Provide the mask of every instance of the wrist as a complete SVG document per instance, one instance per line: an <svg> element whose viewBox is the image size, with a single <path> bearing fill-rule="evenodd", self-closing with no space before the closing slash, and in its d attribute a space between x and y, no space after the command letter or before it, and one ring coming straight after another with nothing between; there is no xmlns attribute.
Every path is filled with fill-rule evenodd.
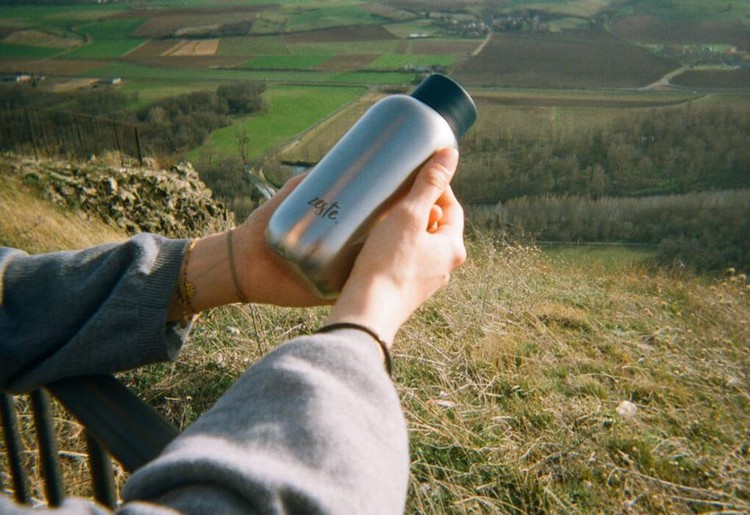
<svg viewBox="0 0 750 515"><path fill-rule="evenodd" d="M320 333L325 333L342 330L351 330L358 331L365 334L372 339L374 343L378 344L381 355L387 372L389 376L392 376L392 361L390 353L390 345L384 340L374 331L370 328L362 324L347 322L339 322L337 323L328 323L321 327L317 332Z"/></svg>
<svg viewBox="0 0 750 515"><path fill-rule="evenodd" d="M411 313L405 313L395 301L399 298L397 289L389 287L387 281L380 281L374 279L365 285L355 288L345 286L340 297L336 301L326 321L326 325L345 323L358 324L369 328L377 334L385 341L388 348L390 348L400 327Z"/></svg>
<svg viewBox="0 0 750 515"><path fill-rule="evenodd" d="M183 261L179 279L168 313L168 319L173 320L185 318L186 312L185 306L189 307L190 314L196 314L206 309L239 301L237 294L233 283L227 247L227 233L219 233L193 240L186 246L186 251L183 255ZM185 295L186 289L189 294Z"/></svg>

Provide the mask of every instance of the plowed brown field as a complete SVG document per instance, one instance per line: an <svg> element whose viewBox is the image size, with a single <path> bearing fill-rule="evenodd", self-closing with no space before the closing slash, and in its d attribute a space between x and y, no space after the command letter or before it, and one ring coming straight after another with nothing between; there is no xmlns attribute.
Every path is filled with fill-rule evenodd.
<svg viewBox="0 0 750 515"><path fill-rule="evenodd" d="M600 31L588 30L584 31L570 31L559 35L533 34L495 34L480 54L458 65L454 73L458 80L470 86L489 85L493 86L598 88L603 87L640 87L651 83L676 67L675 63L652 55L646 50Z"/></svg>
<svg viewBox="0 0 750 515"><path fill-rule="evenodd" d="M750 69L743 69L741 70L691 70L677 76L671 82L676 85L694 88L719 88L734 89L747 88L750 83Z"/></svg>
<svg viewBox="0 0 750 515"><path fill-rule="evenodd" d="M357 41L369 41L388 40L397 39L394 35L380 25L359 25L355 26L339 27L292 34L286 36L287 43L311 43Z"/></svg>
<svg viewBox="0 0 750 515"><path fill-rule="evenodd" d="M615 21L612 26L613 32L619 36L635 41L646 43L691 44L716 44L720 43L734 45L744 49L750 48L750 30L738 23L729 23L712 21L702 22L696 22L678 21L670 23L665 22L653 16L642 15L625 17Z"/></svg>

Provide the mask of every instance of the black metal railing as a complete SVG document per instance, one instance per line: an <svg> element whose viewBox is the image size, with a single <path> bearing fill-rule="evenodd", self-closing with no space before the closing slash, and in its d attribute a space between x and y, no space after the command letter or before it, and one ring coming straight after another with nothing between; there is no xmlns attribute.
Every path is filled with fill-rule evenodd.
<svg viewBox="0 0 750 515"><path fill-rule="evenodd" d="M50 392L85 428L91 480L95 501L114 509L117 499L111 457L115 458L126 471L133 471L156 457L178 433L177 429L155 410L136 396L121 383L111 376L88 376L59 381L32 392L29 395L37 437L36 443L40 458L41 477L44 484L44 495L49 506L59 506L66 496L50 402ZM19 427L15 397L0 390L0 414L12 492L17 503L28 504L32 501L29 474L25 467L23 439ZM0 481L0 490L6 489Z"/></svg>

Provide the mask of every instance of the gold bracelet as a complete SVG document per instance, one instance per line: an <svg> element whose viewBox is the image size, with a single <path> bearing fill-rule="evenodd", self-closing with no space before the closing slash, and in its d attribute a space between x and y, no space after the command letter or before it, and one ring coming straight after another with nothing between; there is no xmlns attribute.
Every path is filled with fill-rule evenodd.
<svg viewBox="0 0 750 515"><path fill-rule="evenodd" d="M195 240L193 239L187 245L183 259L183 264L181 272L180 281L177 288L177 294L179 302L182 308L182 316L180 320L181 325L184 327L197 312L193 306L191 301L195 293L195 288L193 284L187 280L187 273L189 258L195 245Z"/></svg>
<svg viewBox="0 0 750 515"><path fill-rule="evenodd" d="M228 257L231 276L236 294L240 301L244 303L251 303L248 299L240 289L238 280L234 261L232 237L233 229L230 229L227 234Z"/></svg>

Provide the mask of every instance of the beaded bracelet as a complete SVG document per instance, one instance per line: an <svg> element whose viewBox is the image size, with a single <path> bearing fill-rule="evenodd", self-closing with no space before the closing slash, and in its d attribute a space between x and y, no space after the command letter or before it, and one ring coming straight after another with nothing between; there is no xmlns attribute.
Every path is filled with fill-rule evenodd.
<svg viewBox="0 0 750 515"><path fill-rule="evenodd" d="M346 322L328 324L315 331L318 333L326 333L340 329L353 329L361 331L367 334L375 340L379 345L384 356L385 366L387 372L389 376L392 376L392 359L387 345L383 339L376 333L368 327L356 323Z"/></svg>

